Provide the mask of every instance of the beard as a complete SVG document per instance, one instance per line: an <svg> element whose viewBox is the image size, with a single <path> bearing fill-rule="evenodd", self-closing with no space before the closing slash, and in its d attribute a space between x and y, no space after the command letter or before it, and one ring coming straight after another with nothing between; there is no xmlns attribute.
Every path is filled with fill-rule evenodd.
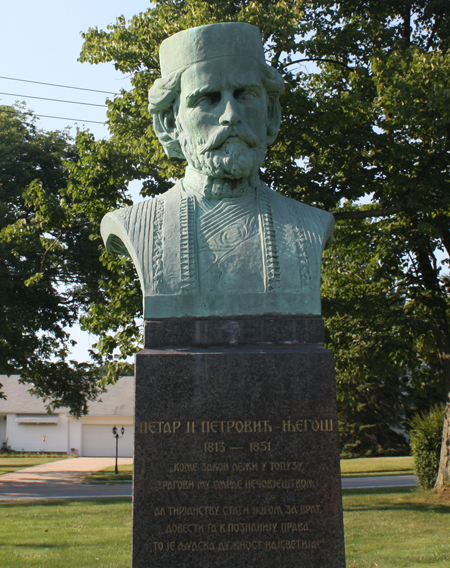
<svg viewBox="0 0 450 568"><path fill-rule="evenodd" d="M251 177L257 173L264 160L265 154L265 149L252 148L237 138L228 139L219 149L207 151L197 156L198 160L199 169L205 174L213 177L238 179Z"/></svg>
<svg viewBox="0 0 450 568"><path fill-rule="evenodd" d="M247 178L257 174L264 160L266 151L266 143L262 143L247 129L242 126L230 128L220 128L213 132L207 141L199 139L195 141L183 131L178 123L179 141L182 151L190 166L211 177L218 178L238 179Z"/></svg>

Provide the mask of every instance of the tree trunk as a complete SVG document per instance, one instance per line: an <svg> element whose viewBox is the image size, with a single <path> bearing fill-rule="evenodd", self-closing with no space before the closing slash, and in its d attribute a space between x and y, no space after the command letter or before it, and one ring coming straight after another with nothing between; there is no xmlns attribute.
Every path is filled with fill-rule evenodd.
<svg viewBox="0 0 450 568"><path fill-rule="evenodd" d="M441 451L440 458L439 470L434 490L438 491L442 491L445 487L450 486L450 388L449 384L450 366L450 356L448 351L443 355L441 352L441 360L445 378L447 379L446 382L448 396L444 416Z"/></svg>
<svg viewBox="0 0 450 568"><path fill-rule="evenodd" d="M450 485L450 402L448 402L445 409L441 449L439 470L434 490L439 491L443 490L445 487Z"/></svg>
<svg viewBox="0 0 450 568"><path fill-rule="evenodd" d="M434 489L438 491L442 490L445 486L450 484L450 327L448 317L448 304L447 295L441 284L439 277L439 271L434 268L435 260L434 253L429 254L425 246L416 250L416 256L420 271L422 281L428 293L422 300L423 304L429 308L432 321L435 326L433 333L438 351L443 374L443 379L447 395L446 408L444 418L442 441L439 470Z"/></svg>

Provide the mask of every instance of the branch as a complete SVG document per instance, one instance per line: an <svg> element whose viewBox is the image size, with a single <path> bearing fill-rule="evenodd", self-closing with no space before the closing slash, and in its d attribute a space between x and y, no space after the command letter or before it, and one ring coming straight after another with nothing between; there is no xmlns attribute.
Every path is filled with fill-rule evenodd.
<svg viewBox="0 0 450 568"><path fill-rule="evenodd" d="M351 219L360 219L380 217L388 216L394 214L401 212L404 208L403 204L399 203L391 207L379 209L371 210L367 210L347 211L333 213L336 221Z"/></svg>
<svg viewBox="0 0 450 568"><path fill-rule="evenodd" d="M437 273L438 271L437 260L432 247L431 247L429 242L428 242L425 247L428 253L428 255L432 264L433 270Z"/></svg>
<svg viewBox="0 0 450 568"><path fill-rule="evenodd" d="M450 231L446 230L444 230L444 234L445 233L441 238L443 244L448 256L450 257Z"/></svg>
<svg viewBox="0 0 450 568"><path fill-rule="evenodd" d="M318 58L307 58L303 59L295 60L282 66L282 68L285 68L298 63L307 62L320 62L336 64L342 66L351 72L355 72L357 70L354 68L350 67L346 64L344 62L332 59L324 58L326 59Z"/></svg>
<svg viewBox="0 0 450 568"><path fill-rule="evenodd" d="M411 5L410 3L405 7L405 11L403 15L403 25L404 23L403 32L403 36L406 41L407 41L409 47L411 40Z"/></svg>
<svg viewBox="0 0 450 568"><path fill-rule="evenodd" d="M443 13L441 11L436 19L432 28L430 38L429 36L427 43L426 48L427 52L431 47L435 36L442 21L443 17Z"/></svg>
<svg viewBox="0 0 450 568"><path fill-rule="evenodd" d="M275 60L278 64L282 53L281 51L276 51L278 52L275 52L273 59L274 60Z"/></svg>

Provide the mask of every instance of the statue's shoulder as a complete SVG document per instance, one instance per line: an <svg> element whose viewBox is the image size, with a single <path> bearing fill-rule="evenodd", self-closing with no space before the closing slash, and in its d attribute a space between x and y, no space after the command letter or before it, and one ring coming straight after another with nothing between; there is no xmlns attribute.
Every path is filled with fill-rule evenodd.
<svg viewBox="0 0 450 568"><path fill-rule="evenodd" d="M163 194L143 201L128 207L121 208L108 213L103 217L100 228L101 234L106 247L109 252L130 256L131 247L135 247L135 242L140 240L142 236L142 231L147 228L152 221L153 217L153 212L157 210L159 205L179 199L180 191L180 183L178 182L169 190Z"/></svg>
<svg viewBox="0 0 450 568"><path fill-rule="evenodd" d="M323 243L325 247L330 244L334 230L335 221L333 215L327 211L308 205L304 203L287 197L271 189L265 184L262 189L271 201L273 210L283 217L280 221L286 223L293 223L317 235Z"/></svg>

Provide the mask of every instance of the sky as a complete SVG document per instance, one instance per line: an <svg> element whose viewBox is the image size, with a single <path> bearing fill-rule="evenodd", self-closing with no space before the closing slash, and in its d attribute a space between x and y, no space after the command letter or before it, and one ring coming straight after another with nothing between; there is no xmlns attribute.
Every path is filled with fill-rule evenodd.
<svg viewBox="0 0 450 568"><path fill-rule="evenodd" d="M93 65L77 62L83 41L80 34L95 26L102 30L122 14L127 20L151 6L149 0L40 0L0 0L0 105L10 105L17 101L25 101L34 114L65 118L61 121L53 118L40 118L39 127L48 130L59 130L76 124L90 129L97 138L108 137L108 130L103 124L106 119L106 107L63 103L45 100L26 98L30 96L104 105L106 94L80 90L53 87L36 83L46 83L116 93L129 85L128 78L115 70L112 64ZM71 337L79 343L72 351L72 358L79 361L89 360L88 349L96 339L74 328ZM79 119L75 123L67 118ZM22 79L17 82L10 79Z"/></svg>
<svg viewBox="0 0 450 568"><path fill-rule="evenodd" d="M87 91L53 87L24 81L63 85L118 94L121 88L127 88L129 84L128 77L115 70L112 64L91 65L77 61L83 42L81 33L95 26L102 30L122 14L128 20L135 14L145 11L150 5L149 0L42 0L38 2L32 0L0 1L0 51L2 55L0 66L0 104L12 104L16 101L25 101L35 114L78 119L77 123L73 121L41 118L39 123L42 128L50 130L61 129L69 125L87 126L97 137L108 136L105 125L86 122L91 121L103 123L106 119L106 107L97 107L26 98L30 96L104 105L106 94ZM23 80L13 81L4 77Z"/></svg>

